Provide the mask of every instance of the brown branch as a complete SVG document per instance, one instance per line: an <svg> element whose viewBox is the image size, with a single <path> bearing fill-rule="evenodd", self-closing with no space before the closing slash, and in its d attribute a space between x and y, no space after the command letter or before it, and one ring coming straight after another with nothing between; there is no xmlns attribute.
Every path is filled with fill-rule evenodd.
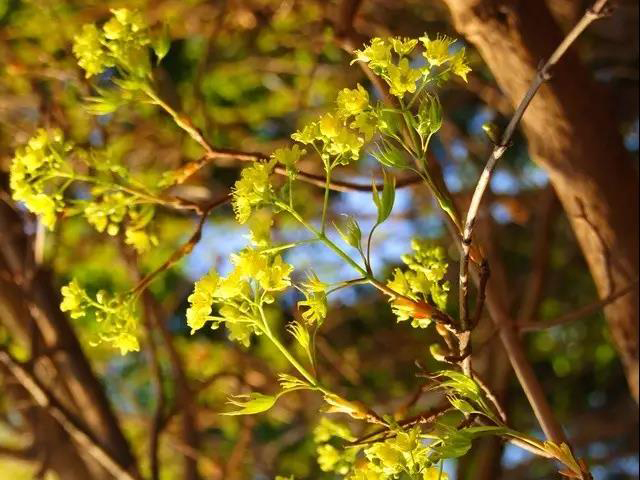
<svg viewBox="0 0 640 480"><path fill-rule="evenodd" d="M519 123L530 103L543 83L550 78L550 71L558 62L583 31L594 21L609 13L607 6L608 0L597 0L592 8L588 9L583 16L538 71L529 88L516 110L501 138L500 143L495 146L479 179L467 212L462 239L462 250L460 262L459 287L460 295L460 317L463 328L467 325L468 321L467 295L468 291L468 269L473 230L483 195L487 188L492 174L499 160L507 149Z"/></svg>
<svg viewBox="0 0 640 480"><path fill-rule="evenodd" d="M138 284L133 288L131 293L139 293L145 290L148 286L155 278L156 276L170 268L192 251L195 246L200 240L203 228L209 213L215 208L224 204L230 201L230 194L228 194L211 203L205 207L202 213L196 229L188 241L175 251L172 254L165 262L138 282Z"/></svg>
<svg viewBox="0 0 640 480"><path fill-rule="evenodd" d="M149 352L150 365L157 401L153 416L151 422L151 427L149 447L149 455L151 479L156 480L160 479L160 466L158 452L160 437L163 427L163 420L165 412L166 398L163 382L163 376L158 356L158 351L155 339L153 338L154 326L152 307L149 304L148 295L145 295L145 325L147 332L148 354Z"/></svg>
<svg viewBox="0 0 640 480"><path fill-rule="evenodd" d="M151 292L145 291L145 300L148 304L151 311L154 325L160 333L167 351L172 373L176 384L176 401L169 411L162 418L160 424L161 431L165 428L172 417L181 411L182 430L185 446L193 450L197 450L199 441L194 408L196 404L182 359L174 344L171 334L162 318L161 308ZM200 476L198 470L198 457L184 454L184 480L198 480Z"/></svg>
<svg viewBox="0 0 640 480"><path fill-rule="evenodd" d="M430 409L408 418L402 420L396 423L402 427L409 427L418 424L430 423L446 413L452 408L448 401L440 404ZM385 427L376 430L353 441L346 444L349 446L353 446L365 443L370 443L372 438L390 431L389 427Z"/></svg>
<svg viewBox="0 0 640 480"><path fill-rule="evenodd" d="M604 307L627 294L631 293L637 285L637 280L626 287L615 292L604 298L583 306L575 310L548 321L529 322L518 324L518 330L521 332L528 332L545 330L557 326L567 324L589 315L595 313Z"/></svg>
<svg viewBox="0 0 640 480"><path fill-rule="evenodd" d="M184 165L176 176L176 183L181 184L192 175L208 164L217 160L236 160L244 162L266 161L270 159L267 155L257 152L250 152L227 149L215 149L210 147L206 154L197 160ZM330 190L342 192L371 192L373 188L371 184L365 184L346 181L332 180L329 184ZM296 178L313 185L324 188L326 183L326 176L298 170ZM417 175L413 175L398 180L396 184L396 188L401 188L406 187L420 183L423 180ZM281 165L275 165L274 172L280 175L286 176L287 172L285 167ZM382 190L383 184L379 182L375 185L378 190ZM182 208L189 208L188 204Z"/></svg>
<svg viewBox="0 0 640 480"><path fill-rule="evenodd" d="M245 458L246 451L250 444L252 437L252 429L255 423L255 418L251 417L245 417L243 420L242 427L235 445L230 454L227 462L224 468L225 478L232 480L235 479L242 478L241 466Z"/></svg>
<svg viewBox="0 0 640 480"><path fill-rule="evenodd" d="M26 447L12 447L8 446L0 445L0 457L7 457L15 460L26 461L34 461L37 457L35 446L31 445Z"/></svg>
<svg viewBox="0 0 640 480"><path fill-rule="evenodd" d="M38 405L47 411L76 442L103 467L117 478L125 480L140 480L140 474L134 470L128 470L125 466L121 465L99 440L94 437L92 433L47 390L29 371L4 348L0 348L0 360L16 379L30 394Z"/></svg>

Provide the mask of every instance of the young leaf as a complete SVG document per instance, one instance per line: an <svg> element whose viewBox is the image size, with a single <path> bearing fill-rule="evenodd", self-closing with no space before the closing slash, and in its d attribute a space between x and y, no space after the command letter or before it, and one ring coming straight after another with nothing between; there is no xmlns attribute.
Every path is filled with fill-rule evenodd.
<svg viewBox="0 0 640 480"><path fill-rule="evenodd" d="M357 249L361 249L361 241L362 233L358 223L354 217L349 215L345 215L346 219L343 229L341 229L338 225L334 223L334 226L341 237L345 243Z"/></svg>
<svg viewBox="0 0 640 480"><path fill-rule="evenodd" d="M378 211L377 223L379 224L383 222L388 218L392 211L395 199L395 188L396 182L395 177L389 174L385 171L383 171L384 178L383 185L383 190L381 196L374 182L372 185L372 191L373 199Z"/></svg>
<svg viewBox="0 0 640 480"><path fill-rule="evenodd" d="M305 352L309 353L310 343L310 336L308 330L300 322L294 321L287 326L287 329L305 351Z"/></svg>
<svg viewBox="0 0 640 480"><path fill-rule="evenodd" d="M378 152L372 152L372 156L382 165L391 168L405 168L408 163L404 154L400 149L389 142L383 140L384 145L379 147Z"/></svg>
<svg viewBox="0 0 640 480"><path fill-rule="evenodd" d="M229 398L227 402L241 408L234 411L221 413L221 414L230 416L255 414L264 412L272 408L276 401L277 397L254 392L253 393L238 395Z"/></svg>
<svg viewBox="0 0 640 480"><path fill-rule="evenodd" d="M279 373L278 376L278 381L283 390L280 394L281 395L286 392L303 389L308 389L312 388L307 381L291 375L283 373Z"/></svg>

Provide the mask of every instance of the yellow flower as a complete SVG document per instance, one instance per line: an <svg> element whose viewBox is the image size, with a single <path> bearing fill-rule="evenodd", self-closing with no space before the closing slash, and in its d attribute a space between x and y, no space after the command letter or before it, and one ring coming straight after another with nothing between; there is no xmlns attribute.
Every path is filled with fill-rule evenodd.
<svg viewBox="0 0 640 480"><path fill-rule="evenodd" d="M124 355L131 351L139 351L140 349L139 343L137 339L133 334L127 332L123 332L118 335L112 340L113 345L119 349L121 355Z"/></svg>
<svg viewBox="0 0 640 480"><path fill-rule="evenodd" d="M207 321L214 320L210 315L216 289L219 283L219 278L216 270L212 270L199 280L195 282L193 292L188 298L190 305L186 312L187 322L192 334L204 326Z"/></svg>
<svg viewBox="0 0 640 480"><path fill-rule="evenodd" d="M269 178L275 164L275 159L268 162L258 162L252 166L244 169L241 174L241 177L235 184L232 191L232 205L237 219L239 223L245 223L249 218L252 208L264 203L268 203L271 199L273 191Z"/></svg>
<svg viewBox="0 0 640 480"><path fill-rule="evenodd" d="M292 146L294 147L288 147L282 148L275 150L271 156L271 159L273 159L277 162L283 165L288 169L293 169L298 160L304 155L306 154L306 150L302 149L297 145Z"/></svg>
<svg viewBox="0 0 640 480"><path fill-rule="evenodd" d="M454 56L451 61L451 69L454 74L459 76L467 83L467 73L471 71L471 68L468 66L465 55L465 49L461 48Z"/></svg>
<svg viewBox="0 0 640 480"><path fill-rule="evenodd" d="M402 56L407 55L414 49L418 41L417 39L404 38L400 37L394 37L390 40L394 51L398 54Z"/></svg>
<svg viewBox="0 0 640 480"><path fill-rule="evenodd" d="M255 276L259 283L261 288L267 291L280 291L285 289L291 285L290 274L294 267L285 263L280 255L277 255L273 260L271 264L266 266L263 270L257 272ZM260 256L265 257L265 255Z"/></svg>
<svg viewBox="0 0 640 480"><path fill-rule="evenodd" d="M82 27L81 32L74 37L73 52L78 60L78 65L85 70L85 75L87 78L100 73L106 68L114 64L105 51L102 44L103 36L96 26L92 24L87 24Z"/></svg>
<svg viewBox="0 0 640 480"><path fill-rule="evenodd" d="M432 40L426 35L420 38L425 48L423 55L432 66L439 66L451 59L449 49L455 40L446 36L442 36L438 35L436 39Z"/></svg>
<svg viewBox="0 0 640 480"><path fill-rule="evenodd" d="M356 61L361 61L367 63L371 66L383 69L387 68L391 62L391 45L380 38L376 37L371 40L371 44L367 46L362 50L355 50L356 57Z"/></svg>
<svg viewBox="0 0 640 480"><path fill-rule="evenodd" d="M331 113L327 113L320 118L319 125L320 133L326 137L333 138L337 136L341 130L342 125L338 119Z"/></svg>
<svg viewBox="0 0 640 480"><path fill-rule="evenodd" d="M367 91L358 83L356 89L351 89L345 88L338 93L337 102L338 107L337 112L339 116L345 117L358 114L365 110L369 105L369 96Z"/></svg>
<svg viewBox="0 0 640 480"><path fill-rule="evenodd" d="M350 128L355 128L363 135L365 140L367 141L371 139L375 133L377 129L377 118L373 113L369 112L362 112L356 116L354 121L351 123Z"/></svg>
<svg viewBox="0 0 640 480"><path fill-rule="evenodd" d="M306 300L298 302L298 307L308 307L302 314L303 319L310 325L316 324L321 325L326 317L328 308L327 301L327 295L323 292L304 291L305 299Z"/></svg>
<svg viewBox="0 0 640 480"><path fill-rule="evenodd" d="M296 141L303 144L310 144L317 140L320 134L319 126L317 122L313 122L303 127L303 129L296 132L291 135L291 138Z"/></svg>
<svg viewBox="0 0 640 480"><path fill-rule="evenodd" d="M397 66L393 65L389 66L388 71L389 75L390 93L401 98L406 92L413 93L416 89L416 82L422 75L420 71L411 68L407 58L402 58Z"/></svg>
<svg viewBox="0 0 640 480"><path fill-rule="evenodd" d="M266 209L262 209L255 212L249 220L249 233L248 237L252 245L259 247L267 247L270 242L270 232L273 225L273 220L270 212Z"/></svg>

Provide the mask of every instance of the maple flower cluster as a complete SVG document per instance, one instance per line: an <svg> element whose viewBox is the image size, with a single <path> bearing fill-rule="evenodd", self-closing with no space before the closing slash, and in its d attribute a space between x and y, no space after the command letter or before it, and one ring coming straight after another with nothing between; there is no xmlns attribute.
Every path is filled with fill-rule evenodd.
<svg viewBox="0 0 640 480"><path fill-rule="evenodd" d="M446 36L438 36L433 40L426 35L419 39L424 48L423 56L429 64L422 67L413 67L409 56L418 44L418 40L396 37L388 39L376 38L372 39L371 43L361 50L356 50L356 61L366 62L374 72L386 81L390 88L390 94L402 98L405 94L416 92L418 79L425 78L432 74L435 67L441 67L446 66L449 71L465 80L470 68L467 62L464 48L453 50L455 40Z"/></svg>
<svg viewBox="0 0 640 480"><path fill-rule="evenodd" d="M370 140L376 130L376 119L369 104L369 94L359 83L356 89L350 89L346 88L340 91L337 98L337 107L335 111L324 114L318 121L309 123L302 129L292 134L291 138L300 143L311 146L319 152L327 170L332 169L332 163L345 165L359 158L360 152L366 141Z"/></svg>
<svg viewBox="0 0 640 480"><path fill-rule="evenodd" d="M241 173L241 177L235 184L232 191L232 204L238 223L246 223L254 209L260 205L269 204L273 198L274 192L273 188L270 182L270 176L276 163L274 159L267 162L257 162L250 167L243 169Z"/></svg>
<svg viewBox="0 0 640 480"><path fill-rule="evenodd" d="M66 156L73 147L72 143L64 140L62 133L59 129L49 130L39 129L25 146L20 148L16 151L10 167L10 186L13 198L17 201L22 201L30 211L40 216L41 221L47 228L51 229L55 226L57 214L63 207L62 194L56 189L52 189L51 178L56 176L64 169Z"/></svg>
<svg viewBox="0 0 640 480"><path fill-rule="evenodd" d="M89 317L98 324L97 343L106 342L120 349L121 354L139 350L139 343L136 336L138 321L134 300L130 295L118 295L112 296L104 290L98 291L94 299L84 290L76 280L72 280L68 285L62 287L61 292L63 299L60 306L61 310L70 314L71 318L76 319Z"/></svg>
<svg viewBox="0 0 640 480"><path fill-rule="evenodd" d="M445 250L439 246L435 246L424 240L414 239L411 246L414 253L402 255L402 260L407 265L408 271L398 268L394 270L392 279L388 281L387 285L396 292L412 300L425 302L435 306L441 310L445 310L449 289L449 282L444 280L447 269ZM425 328L431 323L431 319L422 315L417 315L412 304L399 302L393 302L392 307L399 321L412 320L411 325L415 327Z"/></svg>
<svg viewBox="0 0 640 480"><path fill-rule="evenodd" d="M151 37L147 23L140 12L123 8L112 10L113 17L105 23L101 30L94 24L85 24L80 33L74 37L73 53L78 60L78 64L85 70L87 78L101 73L109 67L116 67L137 78L143 78L149 75L151 70L148 48L151 43Z"/></svg>
<svg viewBox="0 0 640 480"><path fill-rule="evenodd" d="M250 344L250 337L252 333L261 334L263 321L261 310L264 304L274 303L274 293L284 290L291 285L290 276L293 267L285 263L279 255L269 255L249 248L231 256L235 269L226 277L220 277L214 269L196 282L193 293L188 298L190 305L187 311L187 323L193 333L203 327L207 322L211 322L211 328L217 328L223 323L227 326L230 338L246 346ZM214 305L218 308L217 316L212 311Z"/></svg>
<svg viewBox="0 0 640 480"><path fill-rule="evenodd" d="M353 442L355 438L346 426L323 417L314 430L314 440L317 446L318 463L322 471L336 473L349 480L388 480L400 478L419 478L423 480L447 480L447 475L434 466L428 446L423 442L420 427L416 426L407 430L397 429L392 437L384 441L376 442L366 448L362 446L352 446L348 448L339 448L335 445L342 442ZM362 452L364 457L361 461L357 455Z"/></svg>

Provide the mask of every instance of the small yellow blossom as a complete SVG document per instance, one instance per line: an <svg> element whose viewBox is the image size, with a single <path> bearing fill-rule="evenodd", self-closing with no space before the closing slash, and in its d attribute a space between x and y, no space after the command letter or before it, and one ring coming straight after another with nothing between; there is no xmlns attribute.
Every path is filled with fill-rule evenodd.
<svg viewBox="0 0 640 480"><path fill-rule="evenodd" d="M270 201L273 193L273 189L269 179L276 161L272 160L269 162L258 162L252 166L242 170L241 177L235 184L232 191L232 205L237 219L239 223L245 223L249 218L253 208Z"/></svg>
<svg viewBox="0 0 640 480"><path fill-rule="evenodd" d="M337 112L339 116L345 117L359 114L365 110L369 105L369 96L367 91L358 83L356 89L351 89L345 88L338 93L337 102Z"/></svg>
<svg viewBox="0 0 640 480"><path fill-rule="evenodd" d="M393 65L389 66L388 71L389 75L390 93L401 98L406 93L413 93L416 89L416 81L423 75L418 69L411 69L408 58L402 58L397 66Z"/></svg>
<svg viewBox="0 0 640 480"><path fill-rule="evenodd" d="M455 43L455 40L446 36L439 35L433 40L429 39L428 34L420 38L425 48L423 55L432 66L440 66L451 59L451 55L449 51L450 47Z"/></svg>

